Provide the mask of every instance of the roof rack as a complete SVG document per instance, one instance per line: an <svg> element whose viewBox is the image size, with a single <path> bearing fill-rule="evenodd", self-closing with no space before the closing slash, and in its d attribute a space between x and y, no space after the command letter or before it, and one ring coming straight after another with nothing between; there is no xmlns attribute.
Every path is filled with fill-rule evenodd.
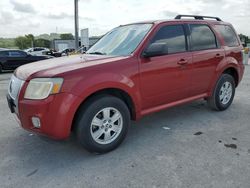
<svg viewBox="0 0 250 188"><path fill-rule="evenodd" d="M220 18L216 17L207 16L193 15L178 15L174 18L177 19L181 19L183 17L192 17L198 20L204 20L204 18L214 19L218 21L222 21Z"/></svg>

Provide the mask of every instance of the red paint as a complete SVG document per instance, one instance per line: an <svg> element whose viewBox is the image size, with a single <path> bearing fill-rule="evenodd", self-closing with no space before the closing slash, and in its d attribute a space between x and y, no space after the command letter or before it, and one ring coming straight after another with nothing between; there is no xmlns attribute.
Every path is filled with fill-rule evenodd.
<svg viewBox="0 0 250 188"><path fill-rule="evenodd" d="M228 68L234 68L238 74L238 80L241 81L244 70L241 53L243 46L233 47L226 47L222 37L213 29L215 24L226 24L228 23L213 21L201 21L176 20L172 21L155 21L151 30L140 44L134 53L126 57L116 57L96 55L77 55L38 62L27 65L21 67L15 72L16 76L26 81L19 96L19 116L22 127L29 130L57 139L63 139L69 136L74 116L80 105L85 101L87 97L94 93L104 89L114 88L122 90L130 96L134 105L135 119L139 119L146 114L155 112L163 109L210 96L217 80L222 73ZM217 38L221 45L219 49L188 52L149 58L143 58L141 54L155 33L162 25L177 24L186 24L189 23L200 23L209 25L217 36ZM37 77L60 77L64 78L64 83L60 94L53 95L44 100L28 100L24 99L24 93L30 79ZM31 122L31 116L36 116L40 117L42 125L42 129L34 129Z"/></svg>

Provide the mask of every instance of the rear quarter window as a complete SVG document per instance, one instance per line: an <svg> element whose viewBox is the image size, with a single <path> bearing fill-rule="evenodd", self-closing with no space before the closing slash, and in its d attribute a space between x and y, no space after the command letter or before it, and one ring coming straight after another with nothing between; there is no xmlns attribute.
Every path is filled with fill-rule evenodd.
<svg viewBox="0 0 250 188"><path fill-rule="evenodd" d="M215 25L216 31L222 36L226 46L233 47L235 46L239 46L239 44L236 33L234 31L230 26L226 25Z"/></svg>

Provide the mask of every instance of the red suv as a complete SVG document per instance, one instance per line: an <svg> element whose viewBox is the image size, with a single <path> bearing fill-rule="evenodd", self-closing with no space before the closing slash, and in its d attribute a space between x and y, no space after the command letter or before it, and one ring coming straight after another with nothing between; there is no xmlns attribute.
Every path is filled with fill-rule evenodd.
<svg viewBox="0 0 250 188"><path fill-rule="evenodd" d="M42 62L25 65L17 69L11 79L7 98L11 112L16 114L21 126L27 130L56 139L65 139L74 131L80 143L88 150L92 152L102 153L110 151L117 147L124 139L131 120L138 120L144 115L174 106L204 98L213 109L221 111L227 109L233 101L235 90L242 78L244 70L242 52L243 48L239 39L231 24L222 21L216 17L178 15L175 19L165 21L149 21L119 26L109 32L84 54L46 60Z"/></svg>

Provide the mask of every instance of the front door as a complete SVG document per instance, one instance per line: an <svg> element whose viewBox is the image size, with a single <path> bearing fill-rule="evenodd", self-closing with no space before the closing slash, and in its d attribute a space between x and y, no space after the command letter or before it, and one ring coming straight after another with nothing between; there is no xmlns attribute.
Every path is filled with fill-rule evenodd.
<svg viewBox="0 0 250 188"><path fill-rule="evenodd" d="M191 52L187 52L187 43L186 36L184 30L184 26L181 24L177 25L167 25L161 26L152 39L150 43L162 43L166 44L167 53L163 55L147 58L142 58L140 66L140 83L142 99L142 106L143 110L151 108L157 106L177 101L186 98L188 93L188 89L190 85L191 81L191 74L192 56Z"/></svg>

